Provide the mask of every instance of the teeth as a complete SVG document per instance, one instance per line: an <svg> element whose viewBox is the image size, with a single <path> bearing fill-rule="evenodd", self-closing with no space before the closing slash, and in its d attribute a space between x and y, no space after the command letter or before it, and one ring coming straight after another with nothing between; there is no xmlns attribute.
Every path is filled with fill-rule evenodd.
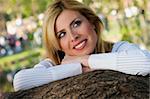
<svg viewBox="0 0 150 99"><path fill-rule="evenodd" d="M78 49L82 47L85 43L85 41L82 42L76 46L75 45L75 49Z"/></svg>

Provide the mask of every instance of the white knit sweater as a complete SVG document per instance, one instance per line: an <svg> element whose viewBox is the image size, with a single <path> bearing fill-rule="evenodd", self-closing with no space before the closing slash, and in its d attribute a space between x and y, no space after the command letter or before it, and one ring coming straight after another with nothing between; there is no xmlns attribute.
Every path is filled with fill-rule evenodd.
<svg viewBox="0 0 150 99"><path fill-rule="evenodd" d="M127 74L131 74L136 75L136 74L141 75L145 75L149 73L150 73L150 52L140 49L137 45L122 41L122 42L115 43L114 45L111 53L98 54L94 54L90 55L89 60L88 58L88 63L91 69L95 69L93 70L100 69L106 69L119 71ZM82 73L82 68L80 63L76 63L66 64L55 66L53 64L50 60L46 59L33 67L35 68L28 69L24 69L15 74L13 82L14 88L15 91L22 90L24 90L39 86L40 86L44 84L69 77L77 75Z"/></svg>

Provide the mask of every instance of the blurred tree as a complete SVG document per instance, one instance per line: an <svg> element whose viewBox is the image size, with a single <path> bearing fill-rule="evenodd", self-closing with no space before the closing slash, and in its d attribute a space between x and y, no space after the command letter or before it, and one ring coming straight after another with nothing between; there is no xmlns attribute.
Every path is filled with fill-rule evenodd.
<svg viewBox="0 0 150 99"><path fill-rule="evenodd" d="M54 0L39 0L37 3L37 0L27 0L29 1L23 0L0 0L0 10L1 8L0 12L5 12L12 15L12 17L16 17L14 16L20 14L26 17L33 15L35 15L41 13L45 10L49 3L52 3L50 2Z"/></svg>
<svg viewBox="0 0 150 99"><path fill-rule="evenodd" d="M95 8L96 13L101 13L105 15L107 16L105 17L109 17L111 12L114 10L118 11L117 12L118 19L116 19L116 23L117 22L122 36L122 40L127 40L132 42L143 43L147 45L149 45L150 44L150 40L147 39L150 37L150 25L149 27L150 15L149 9L150 1L148 0L82 0L86 5L91 6L94 10ZM16 15L22 15L23 17L34 16L35 16L40 13L44 12L44 11L48 5L49 4L55 0L38 0L38 3L37 0L27 0L29 1L23 0L0 0L0 12L4 12L10 15L11 18L16 18ZM125 11L126 8L129 8L134 7L138 8L139 12L138 14L133 16L129 18L127 18Z"/></svg>
<svg viewBox="0 0 150 99"><path fill-rule="evenodd" d="M96 12L98 13L102 13L106 15L106 17L110 16L111 12L114 10L116 10L116 17L117 17L116 21L118 24L120 31L120 32L122 36L122 40L125 40L136 43L146 46L150 46L150 40L147 39L150 37L150 28L149 24L150 18L149 13L150 15L149 11L148 13L149 9L150 1L148 0L114 0L93 0L97 9ZM132 15L133 16L129 17L128 18L126 10L131 10L127 13L131 13ZM137 10L137 14L134 14L134 11L136 10ZM134 10L133 12L133 9L131 12L132 7ZM95 3L95 2L99 2L97 3ZM113 28L115 27L114 25ZM109 21L111 21L110 19Z"/></svg>

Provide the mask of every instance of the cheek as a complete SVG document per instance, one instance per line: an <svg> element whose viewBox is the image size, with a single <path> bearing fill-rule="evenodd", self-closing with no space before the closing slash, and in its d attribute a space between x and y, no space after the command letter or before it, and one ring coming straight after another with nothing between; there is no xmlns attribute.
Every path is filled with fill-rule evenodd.
<svg viewBox="0 0 150 99"><path fill-rule="evenodd" d="M62 51L66 51L68 48L68 40L64 39L61 39L60 42L60 46Z"/></svg>
<svg viewBox="0 0 150 99"><path fill-rule="evenodd" d="M88 36L91 41L93 47L95 47L97 42L98 38L96 31L93 29L95 28L89 27L88 30L87 34L88 32Z"/></svg>
<svg viewBox="0 0 150 99"><path fill-rule="evenodd" d="M90 25L88 29L87 27L87 31L85 31L90 38L94 41L97 41L97 35L94 29L93 29Z"/></svg>
<svg viewBox="0 0 150 99"><path fill-rule="evenodd" d="M93 30L93 35L92 33L94 40L96 40L97 42L98 36L95 30Z"/></svg>
<svg viewBox="0 0 150 99"><path fill-rule="evenodd" d="M91 38L96 45L98 38L97 34L95 30L94 29L92 35L91 33Z"/></svg>
<svg viewBox="0 0 150 99"><path fill-rule="evenodd" d="M96 47L97 41L98 41L98 37L96 33L95 34L93 38L95 47Z"/></svg>
<svg viewBox="0 0 150 99"><path fill-rule="evenodd" d="M93 36L94 34L95 33L96 33L94 29L94 27L90 26L92 25L88 23L86 24L85 24L82 30L84 30L84 34L85 33L88 35Z"/></svg>

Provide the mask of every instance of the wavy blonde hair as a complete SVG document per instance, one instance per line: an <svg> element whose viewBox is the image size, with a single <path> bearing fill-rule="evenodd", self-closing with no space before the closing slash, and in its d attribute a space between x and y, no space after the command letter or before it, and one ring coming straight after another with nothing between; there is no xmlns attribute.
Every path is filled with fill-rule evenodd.
<svg viewBox="0 0 150 99"><path fill-rule="evenodd" d="M56 64L60 64L61 62L60 56L59 55L58 50L61 50L59 44L58 40L55 34L55 23L57 18L63 10L67 9L70 10L77 11L88 19L91 23L95 25L96 29L95 30L97 34L98 38L98 40L97 45L95 49L95 53L102 53L106 52L106 47L104 45L104 41L102 40L101 33L103 29L103 25L102 22L96 14L87 6L77 1L73 0L55 0L47 9L45 13L45 15L43 23L43 34L44 46L46 50L46 55Z"/></svg>

